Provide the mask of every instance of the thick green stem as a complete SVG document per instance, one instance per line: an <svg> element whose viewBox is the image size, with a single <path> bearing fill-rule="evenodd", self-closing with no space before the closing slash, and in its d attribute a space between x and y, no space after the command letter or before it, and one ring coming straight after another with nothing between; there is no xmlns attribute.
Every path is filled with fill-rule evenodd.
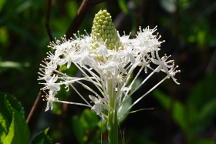
<svg viewBox="0 0 216 144"><path fill-rule="evenodd" d="M108 130L108 136L109 144L118 144L118 125L117 112L115 111L111 111L113 112L110 112L109 116L108 125L109 129Z"/></svg>
<svg viewBox="0 0 216 144"><path fill-rule="evenodd" d="M108 138L109 144L118 144L118 120L116 107L115 102L116 99L114 94L112 81L110 81L109 84L109 89L110 99L109 103L110 107L108 117Z"/></svg>

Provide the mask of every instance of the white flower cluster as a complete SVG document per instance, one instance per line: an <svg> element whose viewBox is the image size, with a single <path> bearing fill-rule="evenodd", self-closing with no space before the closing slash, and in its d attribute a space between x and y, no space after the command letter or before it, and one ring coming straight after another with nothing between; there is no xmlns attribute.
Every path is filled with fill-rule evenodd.
<svg viewBox="0 0 216 144"><path fill-rule="evenodd" d="M159 40L160 36L154 35L156 28L152 29L148 28L138 30L136 37L131 39L129 35L120 36L118 35L121 48L114 47L113 49L107 48L107 43L105 42L93 40L92 35L82 36L78 36L74 39L67 40L64 38L61 40L51 44L50 46L53 50L53 52L49 52L47 57L41 65L39 81L40 80L44 81L40 83L45 86L41 89L48 92L46 98L48 104L46 110L52 109L52 102L59 102L85 106L89 107L105 120L107 117L108 111L112 108L120 112L125 103L132 95L136 91L152 76L156 73L163 72L166 76L142 96L134 101L127 110L128 111L145 96L149 93L165 80L171 78L177 84L179 84L174 77L179 71L172 60L169 60L169 56L159 56L160 46L162 42ZM80 96L84 103L62 101L55 97L62 86L68 89L71 88ZM63 66L68 70L71 66L75 66L82 72L83 76L81 77L74 77L60 70ZM91 93L91 95L87 96L82 95L76 88L74 85L76 83L80 85ZM143 81L135 88L132 88L139 77L144 77ZM133 72L138 68L136 75L132 76ZM146 76L140 74L144 69ZM89 83L89 82L94 85L94 89Z"/></svg>

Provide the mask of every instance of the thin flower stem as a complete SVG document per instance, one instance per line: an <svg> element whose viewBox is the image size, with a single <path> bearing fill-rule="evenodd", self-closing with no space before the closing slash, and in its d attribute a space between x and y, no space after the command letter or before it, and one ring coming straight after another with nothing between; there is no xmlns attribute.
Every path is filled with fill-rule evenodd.
<svg viewBox="0 0 216 144"><path fill-rule="evenodd" d="M56 72L66 77L59 77L63 79L69 78L72 79L77 79L75 80L71 80L71 82L75 81L76 82L83 86L83 87L96 95L101 98L94 90L85 84L80 81L83 80L91 82L95 85L102 95L103 91L99 88L102 87L100 83L98 81L98 83L92 80L94 77L88 77L87 79L87 74L85 73L82 74L86 75L86 77L81 78L77 77L71 77L61 72L55 70L55 72ZM65 83L67 82L63 82L59 84L66 84L69 82ZM81 70L79 71L84 72L81 68L81 67L78 68Z"/></svg>
<svg viewBox="0 0 216 144"><path fill-rule="evenodd" d="M126 81L124 85L125 87L129 81L130 77L134 70L138 65L139 64L135 64L131 66L128 72Z"/></svg>
<svg viewBox="0 0 216 144"><path fill-rule="evenodd" d="M143 81L138 85L140 86L138 86L131 92L130 93L128 96L129 97L143 85L155 72L157 72L160 67L159 65L158 67L153 70Z"/></svg>
<svg viewBox="0 0 216 144"><path fill-rule="evenodd" d="M136 79L137 79L144 67L144 65L142 65L142 66L132 81L125 95L129 95L128 94L132 87Z"/></svg>
<svg viewBox="0 0 216 144"><path fill-rule="evenodd" d="M77 83L79 83L81 85L87 90L91 92L97 96L98 98L102 98L100 95L91 88L85 84L80 81L77 81Z"/></svg>
<svg viewBox="0 0 216 144"><path fill-rule="evenodd" d="M122 85L120 92L121 90L121 94L119 95L122 95L124 90L123 90L128 83L131 75L134 69L136 68L137 64L136 65L132 65L129 70L127 76L127 77L123 85L123 87Z"/></svg>
<svg viewBox="0 0 216 144"><path fill-rule="evenodd" d="M91 106L90 104L79 92L71 83L70 85L74 90L86 103Z"/></svg>
<svg viewBox="0 0 216 144"><path fill-rule="evenodd" d="M62 82L57 83L60 85L65 85L74 83L81 80L86 80L83 78L76 78L78 79L73 79L68 81Z"/></svg>
<svg viewBox="0 0 216 144"><path fill-rule="evenodd" d="M101 82L99 81L101 80L99 76L93 72L88 68L85 66L81 66L90 73L97 81L97 82Z"/></svg>
<svg viewBox="0 0 216 144"><path fill-rule="evenodd" d="M168 75L165 77L160 81L153 87L143 95L136 100L128 109L129 110L141 100L147 95L151 92L156 88L167 79L170 77Z"/></svg>
<svg viewBox="0 0 216 144"><path fill-rule="evenodd" d="M94 84L102 94L104 92L101 90L104 90L101 85L97 78L96 79L97 82L96 82L91 79L87 79ZM79 65L74 63L77 68L88 78L90 77L87 73L83 71L83 70Z"/></svg>
<svg viewBox="0 0 216 144"><path fill-rule="evenodd" d="M73 102L59 100L57 100L59 99L53 101L55 102L68 104L72 104L75 105L88 107L91 108L93 106L81 103Z"/></svg>

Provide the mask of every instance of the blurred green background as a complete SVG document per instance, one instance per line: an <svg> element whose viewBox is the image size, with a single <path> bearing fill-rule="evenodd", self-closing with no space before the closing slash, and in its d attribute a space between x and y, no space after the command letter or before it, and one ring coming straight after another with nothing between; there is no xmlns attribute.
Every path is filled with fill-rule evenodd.
<svg viewBox="0 0 216 144"><path fill-rule="evenodd" d="M166 42L162 44L162 52L170 54L179 66L182 72L176 76L181 85L177 86L171 81L167 81L161 85L158 89L144 99L134 109L144 108L145 110L128 115L128 116L121 125L121 136L125 144L216 144L216 48L216 0L107 0L89 9L82 22L78 30L82 33L85 29L90 34L92 21L96 12L101 9L106 9L111 13L114 23L121 34L125 31L125 33L134 35L140 26L153 28L157 25L158 31ZM107 134L97 116L91 111L75 106L55 105L53 112L43 112L45 105L42 103L41 110L28 128L24 122L31 108L41 86L37 82L39 64L49 50L47 47L50 41L45 26L47 7L47 0L0 0L0 107L0 143L13 143L17 144L22 143L38 143L42 144L58 142L62 144L95 144L100 143L102 138L105 142ZM51 5L50 26L52 35L59 40L66 32L70 24L76 15L82 0L53 0ZM74 67L72 71L75 74L79 73ZM136 94L138 95L142 93L142 89ZM63 96L69 95L62 91ZM153 110L148 110L148 108L153 108ZM20 142L20 138L25 139ZM17 99L20 103L16 103Z"/></svg>

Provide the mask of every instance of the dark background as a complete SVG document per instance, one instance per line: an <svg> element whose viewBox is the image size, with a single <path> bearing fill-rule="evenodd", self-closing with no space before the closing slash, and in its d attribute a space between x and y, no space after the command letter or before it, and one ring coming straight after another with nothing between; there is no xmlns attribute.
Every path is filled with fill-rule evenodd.
<svg viewBox="0 0 216 144"><path fill-rule="evenodd" d="M162 44L162 48L161 53L171 54L173 58L179 66L181 72L176 76L181 85L176 85L170 80L165 82L155 91L142 100L133 110L144 108L144 110L129 115L121 125L121 135L127 144L214 144L216 140L216 62L216 0L112 0L108 0L87 9L87 13L81 21L79 28L81 34L85 29L89 34L91 31L92 21L96 12L101 9L106 9L111 13L114 23L121 34L125 31L126 35L131 32L133 36L140 26L153 28L158 25L158 31L166 42ZM23 105L27 116L31 108L41 86L37 82L40 61L46 56L46 52L49 51L48 45L50 40L45 26L48 7L48 0L0 0L0 92L8 93L16 97ZM57 105L52 112L43 112L45 106L42 102L30 125L32 135L45 128L50 127L49 134L53 142L68 143L97 143L101 134L106 140L106 132L101 127L97 116L92 112L75 106ZM50 22L50 29L52 36L58 39L62 37L66 32L76 16L81 2L80 0L53 0L51 5ZM151 86L151 82L142 88L146 89ZM135 94L138 96L142 93L142 89ZM160 76L156 77L151 81L158 80ZM74 74L80 73L74 68Z"/></svg>

